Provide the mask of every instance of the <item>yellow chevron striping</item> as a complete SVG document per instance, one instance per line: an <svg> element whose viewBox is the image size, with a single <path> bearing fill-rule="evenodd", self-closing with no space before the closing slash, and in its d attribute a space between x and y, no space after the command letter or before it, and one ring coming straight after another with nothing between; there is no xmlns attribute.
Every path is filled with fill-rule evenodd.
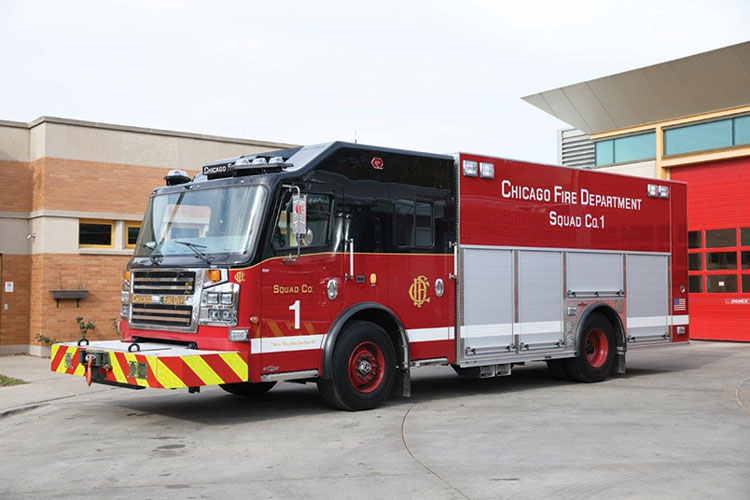
<svg viewBox="0 0 750 500"><path fill-rule="evenodd" d="M249 377L247 364L238 353L231 352L229 353L219 353L220 356L227 364L237 375L242 381L247 381Z"/></svg>
<svg viewBox="0 0 750 500"><path fill-rule="evenodd" d="M126 374L124 373L120 364L116 358L116 353L110 353L110 365L111 363L113 373L117 382L122 383L128 383L127 381Z"/></svg>
<svg viewBox="0 0 750 500"><path fill-rule="evenodd" d="M224 383L224 381L207 363L200 355L193 355L191 356L185 356L181 358L195 373L204 383L206 385L215 385Z"/></svg>
<svg viewBox="0 0 750 500"><path fill-rule="evenodd" d="M57 344L52 344L51 349L51 350L50 362L56 358L56 355L61 345ZM64 359L61 359L59 363L64 364Z"/></svg>
<svg viewBox="0 0 750 500"><path fill-rule="evenodd" d="M157 359L158 368L156 372L159 383L163 385L163 387L168 388L182 388L187 387L185 383L168 368L165 363Z"/></svg>
<svg viewBox="0 0 750 500"><path fill-rule="evenodd" d="M75 357L77 349L76 347L67 347L67 351L63 357L63 358L61 362L56 371L59 373L66 373L67 368L65 360L68 355Z"/></svg>
<svg viewBox="0 0 750 500"><path fill-rule="evenodd" d="M145 359L146 359L149 366L154 377L157 381L157 382L161 383L160 379L159 378L157 358L156 357L146 356Z"/></svg>
<svg viewBox="0 0 750 500"><path fill-rule="evenodd" d="M84 376L85 374L86 368L85 364L78 364L75 369L73 375L78 376Z"/></svg>

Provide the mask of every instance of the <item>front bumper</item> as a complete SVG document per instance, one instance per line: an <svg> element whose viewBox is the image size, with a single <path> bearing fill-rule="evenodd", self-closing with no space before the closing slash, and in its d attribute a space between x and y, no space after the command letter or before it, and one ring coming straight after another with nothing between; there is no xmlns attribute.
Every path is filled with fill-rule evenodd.
<svg viewBox="0 0 750 500"><path fill-rule="evenodd" d="M241 353L233 351L207 351L191 349L181 346L148 342L138 342L139 351L135 351L131 342L111 341L101 341L79 346L75 343L53 344L51 348L51 370L54 372L86 377L92 382L136 388L181 388L244 382L249 380L248 362ZM129 347L136 352L128 352Z"/></svg>

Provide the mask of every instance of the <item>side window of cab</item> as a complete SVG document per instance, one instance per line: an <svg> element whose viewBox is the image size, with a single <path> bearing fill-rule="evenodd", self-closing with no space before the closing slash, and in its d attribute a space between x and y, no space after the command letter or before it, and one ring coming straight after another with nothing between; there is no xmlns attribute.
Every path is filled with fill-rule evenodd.
<svg viewBox="0 0 750 500"><path fill-rule="evenodd" d="M282 200L281 207L275 225L273 239L273 249L279 251L295 249L299 246L303 249L325 247L330 245L331 239L332 212L333 198L328 195L310 193L306 194L307 204L307 233L298 239L292 229L293 210L292 195L288 192Z"/></svg>

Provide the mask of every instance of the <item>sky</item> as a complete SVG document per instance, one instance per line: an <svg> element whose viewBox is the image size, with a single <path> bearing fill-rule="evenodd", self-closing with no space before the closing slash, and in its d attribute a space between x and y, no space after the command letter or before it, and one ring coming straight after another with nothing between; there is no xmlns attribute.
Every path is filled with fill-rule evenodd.
<svg viewBox="0 0 750 500"><path fill-rule="evenodd" d="M551 163L556 162L556 131L567 125L519 99L529 94L750 40L750 0L506 1L221 1L0 1L0 119L28 122L42 115L306 145L339 140L442 153L462 151Z"/></svg>

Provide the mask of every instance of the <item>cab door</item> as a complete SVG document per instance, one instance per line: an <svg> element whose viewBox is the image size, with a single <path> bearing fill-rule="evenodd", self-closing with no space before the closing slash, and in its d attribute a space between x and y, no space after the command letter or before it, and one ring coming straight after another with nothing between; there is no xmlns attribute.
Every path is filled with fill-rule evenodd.
<svg viewBox="0 0 750 500"><path fill-rule="evenodd" d="M333 281L339 289L342 279L342 255L336 252L341 240L341 188L333 185L300 185L300 194L306 198L307 233L302 237L297 237L292 230L293 209L292 196L297 192L293 188L282 193L273 214L274 223L269 248L272 256L261 263L262 316L261 337L261 374L268 374L295 371L318 370L322 341L336 312L338 297L330 299L327 292L328 282Z"/></svg>

